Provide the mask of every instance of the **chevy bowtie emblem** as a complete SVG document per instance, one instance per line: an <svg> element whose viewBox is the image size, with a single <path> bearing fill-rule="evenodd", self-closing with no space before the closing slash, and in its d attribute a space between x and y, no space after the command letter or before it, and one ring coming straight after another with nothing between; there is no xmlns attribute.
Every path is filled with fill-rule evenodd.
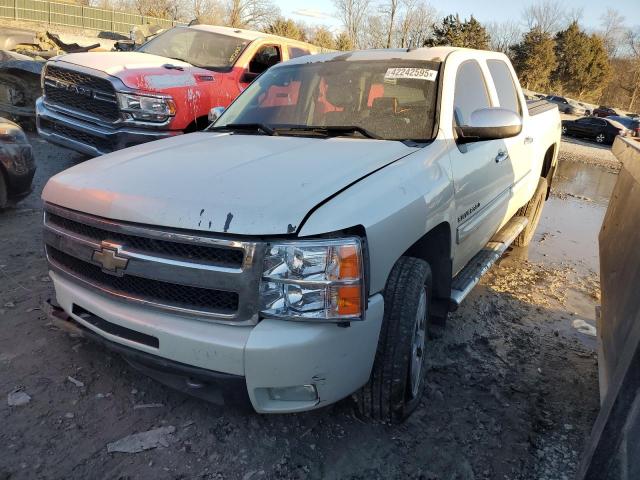
<svg viewBox="0 0 640 480"><path fill-rule="evenodd" d="M93 252L92 260L100 264L104 272L121 276L128 263L128 259L119 255L120 245L113 244L108 242L102 242L101 249Z"/></svg>

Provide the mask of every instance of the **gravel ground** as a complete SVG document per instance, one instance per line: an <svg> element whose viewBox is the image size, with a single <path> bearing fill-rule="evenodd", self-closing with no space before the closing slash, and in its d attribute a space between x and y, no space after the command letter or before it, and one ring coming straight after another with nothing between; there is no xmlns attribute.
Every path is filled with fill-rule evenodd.
<svg viewBox="0 0 640 480"><path fill-rule="evenodd" d="M574 325L592 325L593 310L599 299L598 275L591 269L577 268L581 258L528 260L530 251L514 248L483 280L437 338L430 340L428 386L421 407L400 427L358 421L348 400L315 412L295 415L261 416L232 405L219 407L165 388L128 367L119 357L51 326L41 306L52 294L41 246L39 194L47 178L83 159L70 152L32 138L38 164L34 193L14 207L0 213L0 322L0 390L7 397L17 389L29 395L31 401L19 407L0 402L0 479L68 478L233 479L307 478L350 479L405 478L438 480L505 479L571 479L598 407L597 369L594 338L587 327L577 330ZM158 448L133 454L107 452L107 445L131 434L159 427L168 427ZM583 145L563 143L561 161L583 161ZM543 223L530 250L533 255L549 233ZM590 149L592 158L604 159L606 150ZM596 226L584 241L594 248ZM544 214L554 215L551 201ZM563 200L556 198L557 209L562 208ZM589 209L574 198L567 200Z"/></svg>
<svg viewBox="0 0 640 480"><path fill-rule="evenodd" d="M563 137L562 147L560 151L560 160L578 162L599 167L611 172L616 173L620 170L621 165L611 151L610 147L586 140L569 137Z"/></svg>

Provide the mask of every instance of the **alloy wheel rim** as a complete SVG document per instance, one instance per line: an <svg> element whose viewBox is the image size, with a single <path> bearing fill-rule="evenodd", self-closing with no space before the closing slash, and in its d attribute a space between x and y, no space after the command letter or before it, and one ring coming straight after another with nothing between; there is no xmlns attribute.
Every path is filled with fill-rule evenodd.
<svg viewBox="0 0 640 480"><path fill-rule="evenodd" d="M419 392L424 360L424 351L426 335L427 297L424 288L421 293L417 310L413 335L412 340L412 344L410 370L409 374L411 386L411 392L412 398L416 398Z"/></svg>
<svg viewBox="0 0 640 480"><path fill-rule="evenodd" d="M604 140L604 136L603 134L599 134L596 138L596 140L598 143L602 143Z"/></svg>

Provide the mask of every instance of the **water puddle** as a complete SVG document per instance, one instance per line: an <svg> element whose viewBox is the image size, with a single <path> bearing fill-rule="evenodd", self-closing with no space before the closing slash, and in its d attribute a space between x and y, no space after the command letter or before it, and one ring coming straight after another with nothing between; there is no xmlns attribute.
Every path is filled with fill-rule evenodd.
<svg viewBox="0 0 640 480"><path fill-rule="evenodd" d="M546 204L534 238L528 247L510 249L506 261L516 261L520 259L527 259L532 262L570 267L571 271L563 280L568 288L563 303L565 313L555 327L563 336L574 338L584 345L595 349L595 307L600 301L585 291L583 279L591 279L597 283L599 274L598 236L613 188L617 179L617 175L596 166L575 162L561 162L554 180L553 192Z"/></svg>
<svg viewBox="0 0 640 480"><path fill-rule="evenodd" d="M512 255L535 262L551 263L556 262L568 262L576 266L579 271L599 271L598 251L598 236L612 190L618 175L594 166L576 162L560 162L554 181L552 195L546 203L540 222L533 240L528 248L514 249Z"/></svg>

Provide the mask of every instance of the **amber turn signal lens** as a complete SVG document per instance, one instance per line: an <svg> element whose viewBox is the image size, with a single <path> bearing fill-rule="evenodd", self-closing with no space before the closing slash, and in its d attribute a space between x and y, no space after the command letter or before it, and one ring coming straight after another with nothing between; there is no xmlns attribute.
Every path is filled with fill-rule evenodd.
<svg viewBox="0 0 640 480"><path fill-rule="evenodd" d="M342 286L338 287L337 304L337 313L340 315L359 315L361 312L361 290L359 285L351 285L347 286Z"/></svg>
<svg viewBox="0 0 640 480"><path fill-rule="evenodd" d="M347 245L339 247L338 251L339 271L338 277L340 280L349 279L356 279L360 278L360 273L361 267L357 247L354 245Z"/></svg>

